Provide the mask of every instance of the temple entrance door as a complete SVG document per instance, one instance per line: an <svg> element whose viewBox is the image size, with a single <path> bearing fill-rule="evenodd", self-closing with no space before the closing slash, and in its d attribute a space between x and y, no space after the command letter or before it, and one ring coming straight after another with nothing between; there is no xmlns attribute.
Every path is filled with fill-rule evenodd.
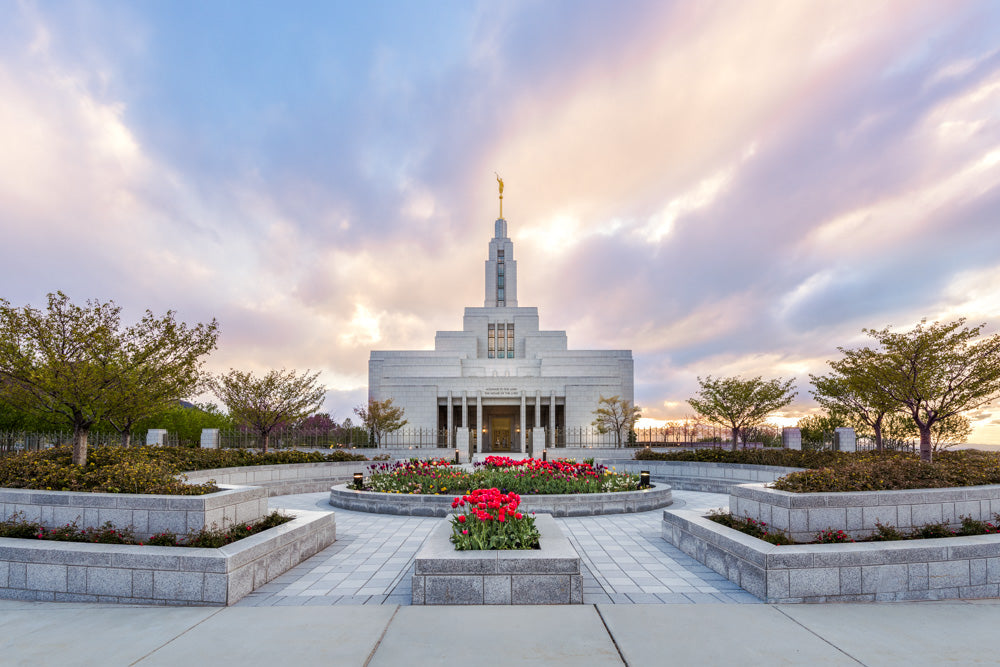
<svg viewBox="0 0 1000 667"><path fill-rule="evenodd" d="M491 423L491 433L492 437L491 446L492 451L511 451L511 417L493 417Z"/></svg>

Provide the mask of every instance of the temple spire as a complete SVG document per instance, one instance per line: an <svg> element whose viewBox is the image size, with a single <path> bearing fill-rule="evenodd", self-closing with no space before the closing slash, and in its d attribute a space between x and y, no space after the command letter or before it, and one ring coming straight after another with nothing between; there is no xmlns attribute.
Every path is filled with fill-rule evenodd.
<svg viewBox="0 0 1000 667"><path fill-rule="evenodd" d="M504 185L502 178L495 172L499 188L499 210L500 214L498 218L503 219L502 206L503 195Z"/></svg>

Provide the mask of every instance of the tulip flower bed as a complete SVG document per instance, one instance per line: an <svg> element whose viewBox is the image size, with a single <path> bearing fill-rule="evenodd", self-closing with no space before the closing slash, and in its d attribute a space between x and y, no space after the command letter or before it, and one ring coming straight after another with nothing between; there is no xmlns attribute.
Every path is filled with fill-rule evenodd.
<svg viewBox="0 0 1000 667"><path fill-rule="evenodd" d="M451 540L457 550L485 550L538 549L540 535L533 518L517 511L521 497L515 493L502 493L496 488L473 490L470 494L454 498L452 509L464 508L464 513L455 515L451 520L452 528Z"/></svg>
<svg viewBox="0 0 1000 667"><path fill-rule="evenodd" d="M639 490L639 475L616 472L603 466L562 460L546 461L531 459L514 460L506 457L490 456L481 463L477 463L475 472L470 473L442 462L425 462L413 461L369 466L370 475L366 481L366 490L390 493L417 494L433 494L467 492L474 489L493 488L522 495L601 493Z"/></svg>

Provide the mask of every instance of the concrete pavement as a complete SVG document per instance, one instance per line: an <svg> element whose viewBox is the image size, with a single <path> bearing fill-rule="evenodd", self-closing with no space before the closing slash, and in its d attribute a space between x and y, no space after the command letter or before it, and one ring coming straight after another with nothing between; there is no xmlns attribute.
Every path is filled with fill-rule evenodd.
<svg viewBox="0 0 1000 667"><path fill-rule="evenodd" d="M653 604L516 607L418 607L393 605L302 607L164 608L0 601L0 664L87 666L215 665L376 666L409 665L709 665L955 665L996 664L995 630L1000 622L1000 600L969 602L802 605Z"/></svg>

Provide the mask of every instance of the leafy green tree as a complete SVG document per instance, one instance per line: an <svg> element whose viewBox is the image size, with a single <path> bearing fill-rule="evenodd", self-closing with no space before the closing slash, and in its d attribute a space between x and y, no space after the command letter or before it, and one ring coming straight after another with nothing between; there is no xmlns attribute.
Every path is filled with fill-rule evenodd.
<svg viewBox="0 0 1000 667"><path fill-rule="evenodd" d="M179 444L185 446L199 446L201 439L201 433L203 429L217 429L226 430L235 428L235 424L231 418L220 410L218 406L212 403L196 403L176 402L161 412L140 422L136 430L140 431L151 428L163 428L169 432L177 435Z"/></svg>
<svg viewBox="0 0 1000 667"><path fill-rule="evenodd" d="M203 385L202 358L216 348L218 325L214 320L208 325L201 324L191 327L176 321L172 310L159 319L148 311L139 324L126 330L115 360L119 368L119 380L110 388L108 399L113 403L104 418L119 433L123 446L129 446L132 432L138 421L169 408L181 399L195 394Z"/></svg>
<svg viewBox="0 0 1000 667"><path fill-rule="evenodd" d="M796 425L800 430L802 442L817 445L823 444L826 440L828 434L832 434L836 428L845 427L850 425L842 415L829 412L818 414L813 414L799 419Z"/></svg>
<svg viewBox="0 0 1000 667"><path fill-rule="evenodd" d="M240 425L247 427L258 435L263 452L267 453L271 433L279 427L293 425L317 411L325 399L326 388L317 383L319 372L312 374L307 370L300 375L296 371L274 370L259 378L252 373L231 369L228 373L211 378L208 382L211 389L227 408L230 418Z"/></svg>
<svg viewBox="0 0 1000 667"><path fill-rule="evenodd" d="M919 432L921 460L931 461L933 446L933 430L936 424L961 413L988 404L1000 394L1000 334L980 339L981 330L985 325L965 327L965 317L949 323L936 322L928 326L923 319L913 330L898 333L888 330L862 330L879 343L880 349L876 351L865 350L845 352L863 355L868 381L879 384L893 401L911 416Z"/></svg>
<svg viewBox="0 0 1000 667"><path fill-rule="evenodd" d="M697 413L707 421L729 428L731 431L734 451L741 436L745 448L747 428L764 423L768 415L789 404L797 393L793 389L795 379L783 380L779 378L765 381L759 376L746 380L739 376L716 378L708 376L704 379L698 378L700 389L697 397L688 398L688 402Z"/></svg>
<svg viewBox="0 0 1000 667"><path fill-rule="evenodd" d="M839 349L845 355L843 359L828 362L833 371L827 375L809 375L814 388L811 392L816 401L831 414L842 414L870 429L877 449L883 450L883 423L887 415L898 409L898 404L879 381L879 374L871 372L879 363L879 356L870 349L850 350Z"/></svg>
<svg viewBox="0 0 1000 667"><path fill-rule="evenodd" d="M354 408L355 412L372 435L376 446L380 446L385 435L400 429L409 422L403 418L405 409L395 406L391 398L380 401L369 398L367 405Z"/></svg>
<svg viewBox="0 0 1000 667"><path fill-rule="evenodd" d="M14 308L6 299L0 299L0 379L4 386L5 400L17 407L34 413L54 415L64 419L73 430L73 464L86 465L89 431L104 419L117 416L134 403L141 404L149 399L144 385L133 379L155 373L173 377L186 376L197 371L197 357L214 347L217 324L198 325L192 329L174 322L172 313L158 320L149 311L139 324L121 330L120 308L112 302L87 301L86 306L76 306L61 292L49 294L46 313L30 307ZM189 344L199 346L200 355L176 355L170 353ZM188 385L180 383L172 385L178 393ZM195 334L199 342L193 344L186 336Z"/></svg>
<svg viewBox="0 0 1000 667"><path fill-rule="evenodd" d="M598 406L594 411L595 418L592 424L600 434L614 433L616 437L616 448L622 447L623 440L629 437L636 422L641 416L641 408L616 395L609 397L600 396Z"/></svg>

